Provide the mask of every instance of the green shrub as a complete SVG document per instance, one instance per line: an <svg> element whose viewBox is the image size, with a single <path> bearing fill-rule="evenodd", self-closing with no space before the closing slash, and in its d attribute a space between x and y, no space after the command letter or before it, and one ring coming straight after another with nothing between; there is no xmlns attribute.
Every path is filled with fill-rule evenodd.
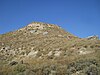
<svg viewBox="0 0 100 75"><path fill-rule="evenodd" d="M14 68L14 71L20 72L24 72L26 68L27 67L23 64L19 64L15 66L17 67Z"/></svg>

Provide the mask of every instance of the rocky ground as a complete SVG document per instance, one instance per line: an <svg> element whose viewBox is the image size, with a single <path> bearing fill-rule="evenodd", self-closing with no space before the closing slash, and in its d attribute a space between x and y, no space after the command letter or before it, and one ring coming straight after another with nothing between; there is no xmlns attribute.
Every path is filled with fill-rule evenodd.
<svg viewBox="0 0 100 75"><path fill-rule="evenodd" d="M15 31L0 35L0 75L100 75L100 41L98 37L96 36L91 36L87 38L80 38L71 34L70 33L65 31L60 27L56 25L52 24L43 23L39 22L34 22L32 23L27 25L27 26Z"/></svg>

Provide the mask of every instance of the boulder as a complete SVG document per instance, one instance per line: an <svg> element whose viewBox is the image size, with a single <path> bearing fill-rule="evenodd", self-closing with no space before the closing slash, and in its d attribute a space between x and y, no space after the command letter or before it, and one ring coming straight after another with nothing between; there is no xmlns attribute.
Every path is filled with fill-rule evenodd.
<svg viewBox="0 0 100 75"><path fill-rule="evenodd" d="M17 61L14 61L10 62L10 64L11 66L16 65L19 63Z"/></svg>
<svg viewBox="0 0 100 75"><path fill-rule="evenodd" d="M43 35L47 35L49 33L47 32L43 32Z"/></svg>

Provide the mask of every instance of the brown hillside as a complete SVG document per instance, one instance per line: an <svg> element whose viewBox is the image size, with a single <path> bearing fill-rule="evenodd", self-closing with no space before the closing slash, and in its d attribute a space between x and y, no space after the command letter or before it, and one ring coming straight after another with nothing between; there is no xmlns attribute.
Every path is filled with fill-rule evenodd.
<svg viewBox="0 0 100 75"><path fill-rule="evenodd" d="M0 36L0 75L99 75L100 73L100 40L96 36L85 38L79 38L75 36L70 33L65 31L60 27L56 25L52 24L43 23L39 22L34 22L32 23L27 25L27 26L16 31L11 32L1 35Z"/></svg>

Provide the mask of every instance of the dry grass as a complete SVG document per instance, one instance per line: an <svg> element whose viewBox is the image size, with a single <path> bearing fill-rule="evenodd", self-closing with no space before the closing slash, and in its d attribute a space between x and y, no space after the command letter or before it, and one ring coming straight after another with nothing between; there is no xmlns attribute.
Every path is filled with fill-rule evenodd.
<svg viewBox="0 0 100 75"><path fill-rule="evenodd" d="M91 40L79 38L73 35L68 32L66 32L62 29L52 24L38 23L39 24L44 24L45 26L46 27L42 30L36 29L38 33L39 34L30 33L30 29L31 30L35 29L31 27L30 28L26 28L29 26L27 26L22 30L11 32L1 35L0 36L0 75L69 75L76 74L79 70L81 72L82 70L83 75L87 75L86 73L91 67L98 70L99 71L95 73L99 73L98 75L100 74L100 40L95 39ZM35 58L31 57L28 57L28 54L34 50L34 51L38 51L37 55ZM93 53L85 54L81 55L77 52L82 50L83 52L84 50L89 51L93 51ZM61 52L60 56L57 57L53 55L57 52L57 50ZM18 62L18 64L10 65L9 63L13 61ZM52 55L50 56L46 55L51 51L52 51ZM44 32L48 32L48 34L44 35L43 34ZM97 65L93 64L92 62L94 62L99 65ZM84 68L80 69L80 67L83 67L84 65ZM9 47L9 49L5 49L8 47ZM78 71L77 70L76 68L78 68ZM14 54L15 51L15 56ZM4 50L1 50L2 49ZM75 65L72 65L73 64ZM96 67L93 67L94 66Z"/></svg>

